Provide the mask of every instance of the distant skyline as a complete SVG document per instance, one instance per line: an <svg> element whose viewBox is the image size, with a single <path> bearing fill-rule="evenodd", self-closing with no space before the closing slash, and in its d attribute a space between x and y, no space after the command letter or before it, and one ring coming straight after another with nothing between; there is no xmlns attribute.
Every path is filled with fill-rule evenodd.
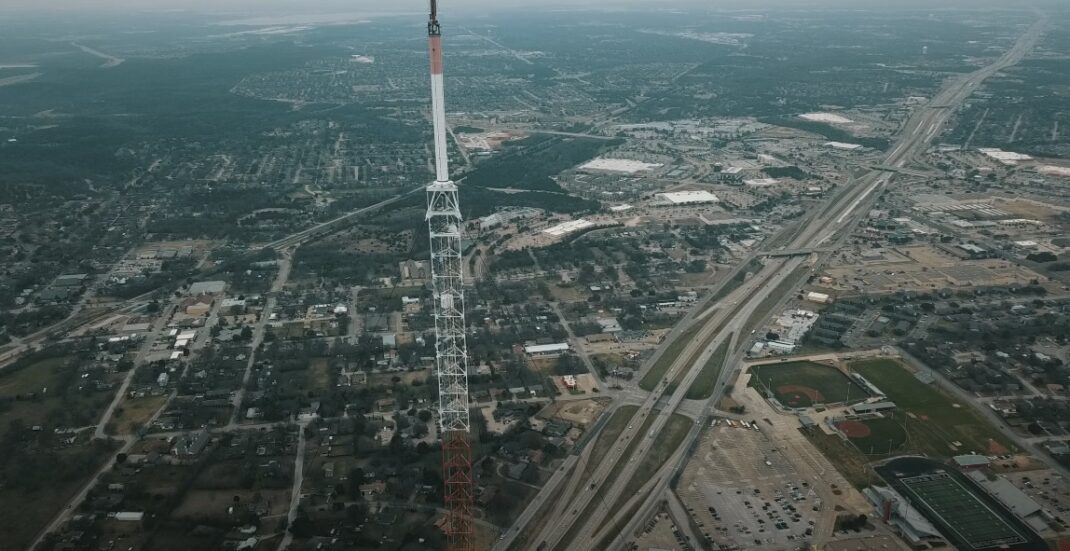
<svg viewBox="0 0 1070 551"><path fill-rule="evenodd" d="M13 12L76 12L121 10L148 13L162 11L189 11L207 13L244 15L342 12L405 13L426 11L428 0L396 0L389 2L378 0L3 0L0 4L0 11ZM589 0L579 3L572 0L440 0L444 9L501 11L513 9L556 9L645 8L649 9L704 8L748 9L830 7L889 9L934 9L980 7L1026 8L1030 5L1061 5L1061 0L1036 0L1024 3L1009 3L1004 0L944 0L934 6L932 0L899 0L891 8L885 0Z"/></svg>

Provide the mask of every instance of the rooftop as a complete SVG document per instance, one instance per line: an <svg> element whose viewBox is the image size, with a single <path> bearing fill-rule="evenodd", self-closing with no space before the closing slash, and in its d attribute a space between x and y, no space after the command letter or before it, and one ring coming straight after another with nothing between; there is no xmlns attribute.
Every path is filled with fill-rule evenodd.
<svg viewBox="0 0 1070 551"><path fill-rule="evenodd" d="M706 191L683 191L679 192L669 192L656 194L665 203L675 205L719 202L719 198L713 193Z"/></svg>

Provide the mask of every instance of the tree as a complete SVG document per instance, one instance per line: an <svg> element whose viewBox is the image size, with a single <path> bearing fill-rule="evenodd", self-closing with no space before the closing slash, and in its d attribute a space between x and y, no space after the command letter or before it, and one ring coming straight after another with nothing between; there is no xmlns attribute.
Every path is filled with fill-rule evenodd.
<svg viewBox="0 0 1070 551"><path fill-rule="evenodd" d="M288 529L296 538L305 539L314 535L315 526L311 520L306 515L302 514L295 519L290 525Z"/></svg>

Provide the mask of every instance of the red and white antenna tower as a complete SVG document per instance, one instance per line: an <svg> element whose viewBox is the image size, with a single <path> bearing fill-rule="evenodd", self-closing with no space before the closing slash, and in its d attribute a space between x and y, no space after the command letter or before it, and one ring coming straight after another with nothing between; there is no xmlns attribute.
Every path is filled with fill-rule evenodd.
<svg viewBox="0 0 1070 551"><path fill-rule="evenodd" d="M435 180L426 187L428 205L426 217L429 226L436 343L436 371L439 395L439 424L442 449L445 506L447 513L444 526L448 551L474 551L472 513L473 491L467 373L467 354L463 289L461 232L462 221L456 184L449 178L444 97L441 31L437 16L437 0L430 0L429 39L435 166Z"/></svg>

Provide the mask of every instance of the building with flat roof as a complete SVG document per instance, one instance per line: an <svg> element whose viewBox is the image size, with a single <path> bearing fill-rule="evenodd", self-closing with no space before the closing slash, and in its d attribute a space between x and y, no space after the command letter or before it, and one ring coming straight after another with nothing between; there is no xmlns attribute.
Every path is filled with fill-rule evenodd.
<svg viewBox="0 0 1070 551"><path fill-rule="evenodd" d="M558 356L570 349L569 343L556 343L550 344L525 346L524 350L528 355L536 357L553 357Z"/></svg>
<svg viewBox="0 0 1070 551"><path fill-rule="evenodd" d="M595 224L585 219L580 219L562 223L545 229L544 228L543 233L556 237L561 237L588 228L593 227Z"/></svg>
<svg viewBox="0 0 1070 551"><path fill-rule="evenodd" d="M720 201L716 195L708 191L701 190L699 191L684 191L659 193L657 194L660 204L670 206L696 204L715 203Z"/></svg>
<svg viewBox="0 0 1070 551"><path fill-rule="evenodd" d="M57 287L75 287L83 285L88 278L88 274L72 274L62 275L56 278L53 285Z"/></svg>
<svg viewBox="0 0 1070 551"><path fill-rule="evenodd" d="M893 410L897 407L893 402L887 401L880 401L878 402L857 404L851 408L852 413L859 415L870 414Z"/></svg>
<svg viewBox="0 0 1070 551"><path fill-rule="evenodd" d="M608 172L628 174L635 174L639 172L647 172L665 165L658 163L647 163L641 161L626 159L596 158L580 166L579 169L587 171Z"/></svg>
<svg viewBox="0 0 1070 551"><path fill-rule="evenodd" d="M966 470L975 469L989 466L990 460L985 456L977 454L965 454L953 457L953 462L960 468Z"/></svg>
<svg viewBox="0 0 1070 551"><path fill-rule="evenodd" d="M189 295L213 294L217 294L221 293L225 290L226 284L224 281L201 281L192 284L189 289Z"/></svg>

